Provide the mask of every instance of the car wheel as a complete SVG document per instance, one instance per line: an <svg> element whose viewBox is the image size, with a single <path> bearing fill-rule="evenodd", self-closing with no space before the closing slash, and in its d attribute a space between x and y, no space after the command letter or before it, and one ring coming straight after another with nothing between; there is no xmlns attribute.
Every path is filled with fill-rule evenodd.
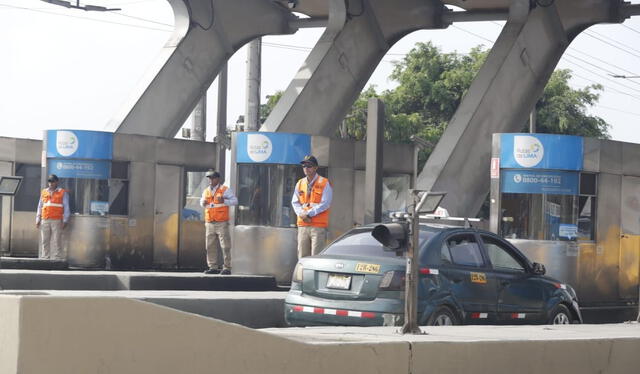
<svg viewBox="0 0 640 374"><path fill-rule="evenodd" d="M450 308L444 306L437 309L430 317L427 322L427 325L434 326L459 325L460 324L457 318Z"/></svg>
<svg viewBox="0 0 640 374"><path fill-rule="evenodd" d="M557 306L552 309L548 322L548 324L558 325L565 324L571 324L573 320L572 314L566 306L562 304L558 304Z"/></svg>

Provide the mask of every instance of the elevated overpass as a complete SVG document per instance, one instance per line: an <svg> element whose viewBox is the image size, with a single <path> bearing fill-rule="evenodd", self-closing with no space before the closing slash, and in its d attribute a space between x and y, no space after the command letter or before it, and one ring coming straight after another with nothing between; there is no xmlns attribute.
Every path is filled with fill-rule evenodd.
<svg viewBox="0 0 640 374"><path fill-rule="evenodd" d="M302 27L326 25L326 29L263 126L262 131L302 132L317 135L333 134L382 58L391 46L407 34L420 29L444 29L456 22L487 20L507 20L489 55L419 177L418 188L449 191L442 204L453 215L474 216L490 190L486 172L489 168L491 133L519 130L565 50L577 35L592 25L604 23L620 23L632 15L640 14L640 7L620 0L394 0L246 0L242 1L168 0L174 10L176 27L157 65L123 109L109 124L110 129L123 133L173 137L229 58L246 43L260 36L290 34ZM300 18L292 12L302 13L310 18ZM446 6L456 6L463 10L453 11Z"/></svg>

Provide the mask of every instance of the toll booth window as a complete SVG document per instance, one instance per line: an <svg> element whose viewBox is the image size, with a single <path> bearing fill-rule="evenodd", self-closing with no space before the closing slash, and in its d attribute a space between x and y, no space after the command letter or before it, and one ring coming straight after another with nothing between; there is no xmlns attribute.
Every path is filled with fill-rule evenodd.
<svg viewBox="0 0 640 374"><path fill-rule="evenodd" d="M69 194L69 202L71 214L104 216L109 215L128 215L128 187L129 183L128 178L128 169L129 163L125 162L111 162L110 179L98 179L64 178L60 179L59 186L65 189Z"/></svg>
<svg viewBox="0 0 640 374"><path fill-rule="evenodd" d="M530 194L502 193L501 232L502 236L512 239L551 240L559 240L564 241L577 240L578 206L578 196L570 195Z"/></svg>
<svg viewBox="0 0 640 374"><path fill-rule="evenodd" d="M596 197L597 193L597 178L596 174L588 173L581 173L580 178L580 194L578 202L577 239L580 240L595 240Z"/></svg>
<svg viewBox="0 0 640 374"><path fill-rule="evenodd" d="M186 221L200 221L204 222L204 209L200 205L200 200L205 189L209 185L209 181L205 176L205 170L200 171L185 171L184 186L185 195L184 197L182 213L182 219Z"/></svg>
<svg viewBox="0 0 640 374"><path fill-rule="evenodd" d="M238 164L238 191L236 191L238 199L238 207L236 211L236 225L263 225L275 227L296 227L296 216L291 204L291 199L297 180L304 176L302 170L299 165L274 165ZM319 173L326 176L326 168L320 168Z"/></svg>
<svg viewBox="0 0 640 374"><path fill-rule="evenodd" d="M33 164L24 164L16 163L15 176L23 176L23 182L14 199L14 211L36 212L41 190L41 166Z"/></svg>

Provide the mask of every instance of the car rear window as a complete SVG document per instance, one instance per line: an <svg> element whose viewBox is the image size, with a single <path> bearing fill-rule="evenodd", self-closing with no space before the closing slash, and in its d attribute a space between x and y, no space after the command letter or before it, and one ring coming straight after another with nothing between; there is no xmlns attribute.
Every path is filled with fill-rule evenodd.
<svg viewBox="0 0 640 374"><path fill-rule="evenodd" d="M368 230L364 231L356 231L351 234L348 234L332 244L323 251L322 254L339 255L369 256L386 257L397 257L395 251L387 251L383 250L383 246L375 239L371 236L371 231ZM433 236L433 232L428 232L420 231L420 238L421 246L429 237Z"/></svg>

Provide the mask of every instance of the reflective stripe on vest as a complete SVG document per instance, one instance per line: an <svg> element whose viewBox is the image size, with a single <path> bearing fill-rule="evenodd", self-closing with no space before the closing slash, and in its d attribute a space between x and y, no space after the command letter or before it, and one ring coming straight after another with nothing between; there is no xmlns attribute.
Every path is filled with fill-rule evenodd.
<svg viewBox="0 0 640 374"><path fill-rule="evenodd" d="M52 192L47 189L43 189L41 193L42 206L41 217L42 219L55 220L62 220L64 215L64 208L63 201L65 190L59 188Z"/></svg>
<svg viewBox="0 0 640 374"><path fill-rule="evenodd" d="M298 183L298 187L299 193L298 198L303 210L307 211L319 204L322 200L324 189L328 181L328 179L318 175L318 177L312 186L310 193L308 195L308 182L306 177L299 180ZM329 215L330 208L315 216L311 217L311 222L304 222L299 216L297 219L297 226L328 227Z"/></svg>
<svg viewBox="0 0 640 374"><path fill-rule="evenodd" d="M205 222L223 222L229 220L229 206L223 203L225 198L223 196L228 187L225 186L220 186L215 193L212 193L211 188L207 187L205 191Z"/></svg>

